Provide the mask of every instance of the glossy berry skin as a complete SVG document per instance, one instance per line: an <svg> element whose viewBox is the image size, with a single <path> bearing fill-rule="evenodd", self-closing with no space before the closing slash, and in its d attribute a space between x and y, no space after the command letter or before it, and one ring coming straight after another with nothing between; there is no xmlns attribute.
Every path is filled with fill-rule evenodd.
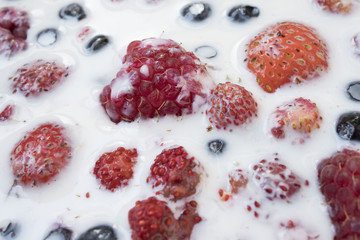
<svg viewBox="0 0 360 240"><path fill-rule="evenodd" d="M360 101L360 81L358 81L350 83L348 87L347 88L347 92L351 99L356 101Z"/></svg>
<svg viewBox="0 0 360 240"><path fill-rule="evenodd" d="M183 147L173 147L175 148L166 149L161 152L156 158L150 169L150 174L148 178L147 177L147 182L151 182L153 187L157 187L161 186L162 188L161 192L165 197L170 198L170 200L176 201L192 195L196 193L196 187L200 180L200 176L197 170L198 165L195 161L194 157L189 156L189 155Z"/></svg>
<svg viewBox="0 0 360 240"><path fill-rule="evenodd" d="M326 11L337 14L347 14L352 10L353 6L352 0L348 1L349 0L316 0L317 4L322 7L324 11Z"/></svg>
<svg viewBox="0 0 360 240"><path fill-rule="evenodd" d="M91 228L85 232L81 234L77 240L116 240L118 239L114 230L111 226L105 225L100 225Z"/></svg>
<svg viewBox="0 0 360 240"><path fill-rule="evenodd" d="M252 18L257 17L260 15L260 10L256 7L248 5L238 5L233 7L232 7L228 13L228 17L234 22L243 22L247 21Z"/></svg>
<svg viewBox="0 0 360 240"><path fill-rule="evenodd" d="M168 115L174 115L179 116L193 112L193 105L196 96L200 100L205 98L207 91L203 84L210 81L205 68L200 62L198 58L191 52L187 52L177 43L171 40L165 39L155 39L151 38L140 41L134 41L130 43L127 49L127 53L123 59L123 65L116 77L110 84L104 88L100 96L100 101L107 114L113 122L118 123L122 121L131 122L139 118L151 118Z"/></svg>
<svg viewBox="0 0 360 240"><path fill-rule="evenodd" d="M266 197L271 200L275 199L279 199L286 200L299 191L302 185L301 180L298 176L294 173L284 164L280 162L279 158L276 155L273 160L269 161L265 159L261 160L258 164L254 165L253 168L254 178L259 187L264 190Z"/></svg>
<svg viewBox="0 0 360 240"><path fill-rule="evenodd" d="M218 129L226 129L233 126L238 126L250 121L253 118L257 116L257 104L253 97L252 93L248 91L243 87L229 82L224 83L219 83L215 89L212 89L209 97L207 102L208 106L206 112L207 117L209 118L209 122L213 125Z"/></svg>
<svg viewBox="0 0 360 240"><path fill-rule="evenodd" d="M97 179L101 181L102 186L105 186L108 190L115 191L117 188L128 185L129 180L133 178L133 168L137 161L138 154L136 149L127 149L120 147L112 152L106 152L100 157L96 163L93 171Z"/></svg>
<svg viewBox="0 0 360 240"><path fill-rule="evenodd" d="M217 154L222 153L226 145L225 141L220 139L215 139L217 140L213 140L208 143L208 147L210 151L211 152Z"/></svg>
<svg viewBox="0 0 360 240"><path fill-rule="evenodd" d="M208 18L211 14L212 10L211 11L211 7L208 3L202 2L195 2L187 5L182 9L181 14L184 18L190 21L194 22L198 22L203 21Z"/></svg>
<svg viewBox="0 0 360 240"><path fill-rule="evenodd" d="M0 55L5 55L7 58L18 52L27 49L27 44L26 40L27 38L27 32L30 27L30 21L27 12L18 9L13 7L5 7L0 9Z"/></svg>
<svg viewBox="0 0 360 240"><path fill-rule="evenodd" d="M14 93L18 91L24 94L26 97L31 96L37 97L38 96L45 92L51 91L68 76L69 72L68 68L62 64L54 61L45 61L41 59L36 60L36 61L25 64L16 71L9 79L11 82L11 87Z"/></svg>
<svg viewBox="0 0 360 240"><path fill-rule="evenodd" d="M339 118L337 123L336 130L338 134L342 139L349 140L355 140L360 141L360 112L347 112L342 114Z"/></svg>
<svg viewBox="0 0 360 240"><path fill-rule="evenodd" d="M71 240L72 238L72 233L73 233L70 229L63 227L59 227L55 229L54 228L51 232L50 230L49 234L43 239L46 240L56 239L61 240Z"/></svg>
<svg viewBox="0 0 360 240"><path fill-rule="evenodd" d="M13 173L17 182L26 185L35 185L48 182L61 172L68 163L71 157L72 149L69 138L67 136L64 127L58 124L50 123L44 123L26 134L15 146L11 153L10 159Z"/></svg>
<svg viewBox="0 0 360 240"><path fill-rule="evenodd" d="M70 20L73 19L79 21L85 18L86 16L86 14L83 8L80 4L76 3L72 3L62 8L59 12L59 17L66 20Z"/></svg>
<svg viewBox="0 0 360 240"><path fill-rule="evenodd" d="M169 207L168 207L166 202L158 200L154 197L149 198L141 201L137 201L134 207L128 212L128 218L132 234L131 236L133 240L168 240L172 239L183 240L189 240L194 226L202 220L196 212L197 202L193 201L186 203L182 213L177 220Z"/></svg>
<svg viewBox="0 0 360 240"><path fill-rule="evenodd" d="M281 139L285 137L287 133L292 130L301 134L310 134L314 130L320 128L320 123L322 119L315 103L312 102L308 99L298 98L283 105L277 107L276 111L272 114L271 118L271 122L270 126L272 135L277 138Z"/></svg>
<svg viewBox="0 0 360 240"><path fill-rule="evenodd" d="M319 37L314 29L297 22L282 22L271 26L264 31L258 34L250 43L247 50L247 67L256 75L257 81L261 88L267 92L272 93L282 86L289 83L294 83L298 84L305 81L319 76L320 72L325 71L328 66L328 51L325 42Z"/></svg>
<svg viewBox="0 0 360 240"><path fill-rule="evenodd" d="M86 48L89 52L93 53L97 52L102 49L107 45L109 44L109 38L107 36L103 35L96 35L87 43Z"/></svg>
<svg viewBox="0 0 360 240"><path fill-rule="evenodd" d="M335 235L334 240L338 240L349 239L353 240L360 239L360 210L359 206L360 190L360 153L356 151L348 149L345 149L336 153L332 156L321 161L318 166L318 177L320 189L328 206L328 211L332 222L335 228Z"/></svg>
<svg viewBox="0 0 360 240"><path fill-rule="evenodd" d="M0 113L0 122L8 120L12 115L14 111L14 105L7 105Z"/></svg>

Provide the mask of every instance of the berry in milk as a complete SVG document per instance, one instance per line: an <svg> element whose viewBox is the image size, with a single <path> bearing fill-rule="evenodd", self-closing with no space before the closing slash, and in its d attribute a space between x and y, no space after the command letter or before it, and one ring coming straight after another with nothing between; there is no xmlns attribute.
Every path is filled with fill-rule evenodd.
<svg viewBox="0 0 360 240"><path fill-rule="evenodd" d="M307 239L359 239L357 208L354 202L360 196L357 187L359 143L358 90L359 72L358 41L360 29L356 25L360 18L358 1L317 1L253 0L251 4L232 1L134 0L64 1L32 0L4 1L0 2L0 47L0 113L0 239L65 239L70 240L93 239L150 239L154 237L174 239L248 240L257 239L282 240Z"/></svg>

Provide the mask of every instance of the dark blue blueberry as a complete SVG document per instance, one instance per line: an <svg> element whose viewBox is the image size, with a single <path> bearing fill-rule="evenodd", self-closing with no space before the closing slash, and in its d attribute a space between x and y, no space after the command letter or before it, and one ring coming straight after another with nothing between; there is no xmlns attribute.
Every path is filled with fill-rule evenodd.
<svg viewBox="0 0 360 240"><path fill-rule="evenodd" d="M84 233L80 235L80 237L76 240L117 240L117 238L114 230L112 227L105 225L99 225L88 230Z"/></svg>
<svg viewBox="0 0 360 240"><path fill-rule="evenodd" d="M226 145L224 140L218 139L214 140L213 140L208 143L208 147L211 152L216 154L221 153L222 153Z"/></svg>
<svg viewBox="0 0 360 240"><path fill-rule="evenodd" d="M60 10L59 14L60 18L65 19L75 19L79 21L85 18L86 16L86 14L82 6L77 3L71 3Z"/></svg>
<svg viewBox="0 0 360 240"><path fill-rule="evenodd" d="M259 9L256 7L251 6L247 5L237 5L230 9L229 13L228 11L228 16L232 21L237 22L244 22L254 17L258 17L260 13Z"/></svg>
<svg viewBox="0 0 360 240"><path fill-rule="evenodd" d="M72 231L70 229L62 227L59 227L51 231L50 232L44 239L45 240L71 240L72 235Z"/></svg>
<svg viewBox="0 0 360 240"><path fill-rule="evenodd" d="M347 92L349 95L353 100L360 101L360 81L355 82L351 83L350 83L347 89Z"/></svg>
<svg viewBox="0 0 360 240"><path fill-rule="evenodd" d="M210 16L211 12L212 11L210 6L208 3L200 2L195 2L187 5L182 9L181 13L183 17L190 21L197 22L203 21L204 20Z"/></svg>
<svg viewBox="0 0 360 240"><path fill-rule="evenodd" d="M213 47L205 45L206 46L201 46L196 48L195 51L196 55L201 57L209 59L213 58L217 56L217 51Z"/></svg>
<svg viewBox="0 0 360 240"><path fill-rule="evenodd" d="M53 45L57 40L58 34L58 33L57 29L53 28L47 28L49 29L45 29L39 32L37 36L37 40L39 44L45 47Z"/></svg>
<svg viewBox="0 0 360 240"><path fill-rule="evenodd" d="M337 124L336 130L339 136L344 139L349 140L356 140L360 141L360 112L346 112L339 117Z"/></svg>
<svg viewBox="0 0 360 240"><path fill-rule="evenodd" d="M10 222L5 228L1 228L0 226L0 236L7 237L7 239L11 239L15 238L19 231L19 225L16 223L14 223Z"/></svg>
<svg viewBox="0 0 360 240"><path fill-rule="evenodd" d="M103 35L98 35L96 36L95 36L90 40L86 46L86 49L90 52L96 52L98 51L104 47L109 43L109 38L107 36Z"/></svg>

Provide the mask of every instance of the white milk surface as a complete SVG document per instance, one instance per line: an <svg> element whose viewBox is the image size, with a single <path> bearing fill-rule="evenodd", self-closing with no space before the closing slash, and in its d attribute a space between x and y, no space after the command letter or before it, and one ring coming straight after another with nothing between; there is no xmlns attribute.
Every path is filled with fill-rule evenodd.
<svg viewBox="0 0 360 240"><path fill-rule="evenodd" d="M321 240L331 240L334 234L317 181L317 164L323 159L344 148L360 150L360 143L341 140L337 135L335 129L337 119L342 112L360 109L360 103L353 101L347 96L346 89L349 83L360 79L360 57L355 56L351 43L351 38L360 32L360 5L356 1L354 11L346 16L326 13L310 0L249 0L245 1L225 0L206 0L213 8L212 15L204 23L191 23L181 18L180 9L191 1L177 0L162 0L157 4L148 5L142 0L125 0L117 2L106 0L79 0L88 16L80 22L60 20L57 12L72 1L66 0L26 0L10 1L0 0L0 7L15 6L29 12L31 25L28 35L29 49L8 59L0 56L0 112L7 104L14 104L16 111L9 121L0 122L0 227L5 227L9 221L16 223L21 227L16 239L36 240L43 239L53 229L60 225L73 229L73 240L86 230L98 224L112 225L120 239L131 240L131 232L127 219L128 212L135 202L155 195L155 191L146 181L153 160L163 149L174 145L183 146L202 166L200 183L195 194L185 200L196 200L202 221L196 225L191 236L191 240L307 240L306 234ZM209 45L217 50L217 56L210 59L198 55L201 61L207 64L209 73L217 83L228 81L239 83L252 93L259 106L258 117L250 123L231 132L222 130L207 131L208 123L203 111L181 117L170 117L115 124L109 120L98 100L103 87L115 77L121 65L121 57L128 43L150 37L170 38L180 43L187 51L193 51L200 46ZM285 86L272 94L266 93L257 84L254 75L248 70L243 62L245 55L243 50L252 37L268 26L280 21L298 21L315 28L327 43L329 50L329 70L320 77L302 85ZM48 121L61 122L66 126L73 143L73 157L66 169L49 184L33 187L12 186L14 179L10 164L10 152L23 135L37 125ZM304 180L309 180L309 186L305 186L288 201L266 199L262 190L255 185L251 179L246 190L241 191L227 202L221 201L218 192L220 188L227 189L228 175L233 169L239 168L250 172L251 167L263 159L271 159L274 153L278 153L280 160ZM290 138L279 140L272 137L267 126L268 118L277 106L299 97L307 98L316 103L323 118L320 129L315 131L303 144L295 143ZM20 93L12 94L8 78L23 64L39 58L50 60L57 59L63 61L71 70L69 77L55 89L36 98L25 97ZM100 187L92 172L95 163L102 153L113 150L119 146L137 148L139 156L134 175L128 186L113 192ZM260 16L243 23L231 23L225 13L233 6L240 3L256 6L260 9ZM84 47L90 37L101 33L110 37L110 44L98 53L90 54L85 51ZM49 47L45 47L35 41L37 33L49 27L59 29L58 41ZM215 155L209 152L207 144L211 139L225 139L226 147L222 154ZM258 219L246 209L250 198L261 201ZM185 201L171 202L158 195L159 199L168 201L171 208L178 217ZM292 220L301 227L287 232L279 224ZM78 36L86 26L90 28L90 35L82 41Z"/></svg>

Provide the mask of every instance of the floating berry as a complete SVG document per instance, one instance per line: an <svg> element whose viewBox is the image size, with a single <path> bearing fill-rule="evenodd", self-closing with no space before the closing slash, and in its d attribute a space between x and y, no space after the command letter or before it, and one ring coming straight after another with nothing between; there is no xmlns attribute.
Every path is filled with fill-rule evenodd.
<svg viewBox="0 0 360 240"><path fill-rule="evenodd" d="M221 153L222 153L226 145L225 141L220 139L215 139L217 140L213 140L208 143L208 147L211 152L216 154Z"/></svg>
<svg viewBox="0 0 360 240"><path fill-rule="evenodd" d="M53 28L48 28L39 32L37 36L37 41L41 46L48 47L56 43L58 37L58 33L57 29Z"/></svg>
<svg viewBox="0 0 360 240"><path fill-rule="evenodd" d="M208 3L202 2L195 2L187 5L182 9L181 13L184 18L190 21L194 22L198 22L202 21L206 19L210 16L212 9L211 11L211 7Z"/></svg>
<svg viewBox="0 0 360 240"><path fill-rule="evenodd" d="M73 19L79 21L85 18L86 16L86 14L83 8L80 4L76 3L72 3L62 8L59 12L59 17L66 20L70 20Z"/></svg>
<svg viewBox="0 0 360 240"><path fill-rule="evenodd" d="M0 122L3 121L5 121L9 119L12 115L14 111L14 105L7 105L3 111L1 112L0 113Z"/></svg>
<svg viewBox="0 0 360 240"><path fill-rule="evenodd" d="M100 225L91 228L85 232L81 234L77 240L116 240L118 239L116 235L115 231L111 226L105 225Z"/></svg>
<svg viewBox="0 0 360 240"><path fill-rule="evenodd" d="M360 112L347 112L342 114L339 118L337 123L336 130L339 136L344 139L347 140L356 140L360 141Z"/></svg>
<svg viewBox="0 0 360 240"><path fill-rule="evenodd" d="M54 239L63 240L71 240L72 238L72 234L73 232L69 229L61 226L57 228L50 231L48 235L43 239L46 240L50 240Z"/></svg>
<svg viewBox="0 0 360 240"><path fill-rule="evenodd" d="M93 53L97 52L103 48L108 44L109 44L109 38L107 36L103 35L96 35L87 43L86 48L89 52Z"/></svg>
<svg viewBox="0 0 360 240"><path fill-rule="evenodd" d="M252 18L257 17L260 15L260 10L256 7L248 5L238 5L233 7L232 7L228 13L228 17L234 22L243 22L247 21Z"/></svg>
<svg viewBox="0 0 360 240"><path fill-rule="evenodd" d="M352 10L353 6L352 0L316 0L317 4L321 6L324 11L328 11L329 12L339 14L337 13L343 14L347 14Z"/></svg>
<svg viewBox="0 0 360 240"><path fill-rule="evenodd" d="M360 101L360 81L358 81L350 83L347 89L347 92L351 98L352 99L358 101Z"/></svg>

